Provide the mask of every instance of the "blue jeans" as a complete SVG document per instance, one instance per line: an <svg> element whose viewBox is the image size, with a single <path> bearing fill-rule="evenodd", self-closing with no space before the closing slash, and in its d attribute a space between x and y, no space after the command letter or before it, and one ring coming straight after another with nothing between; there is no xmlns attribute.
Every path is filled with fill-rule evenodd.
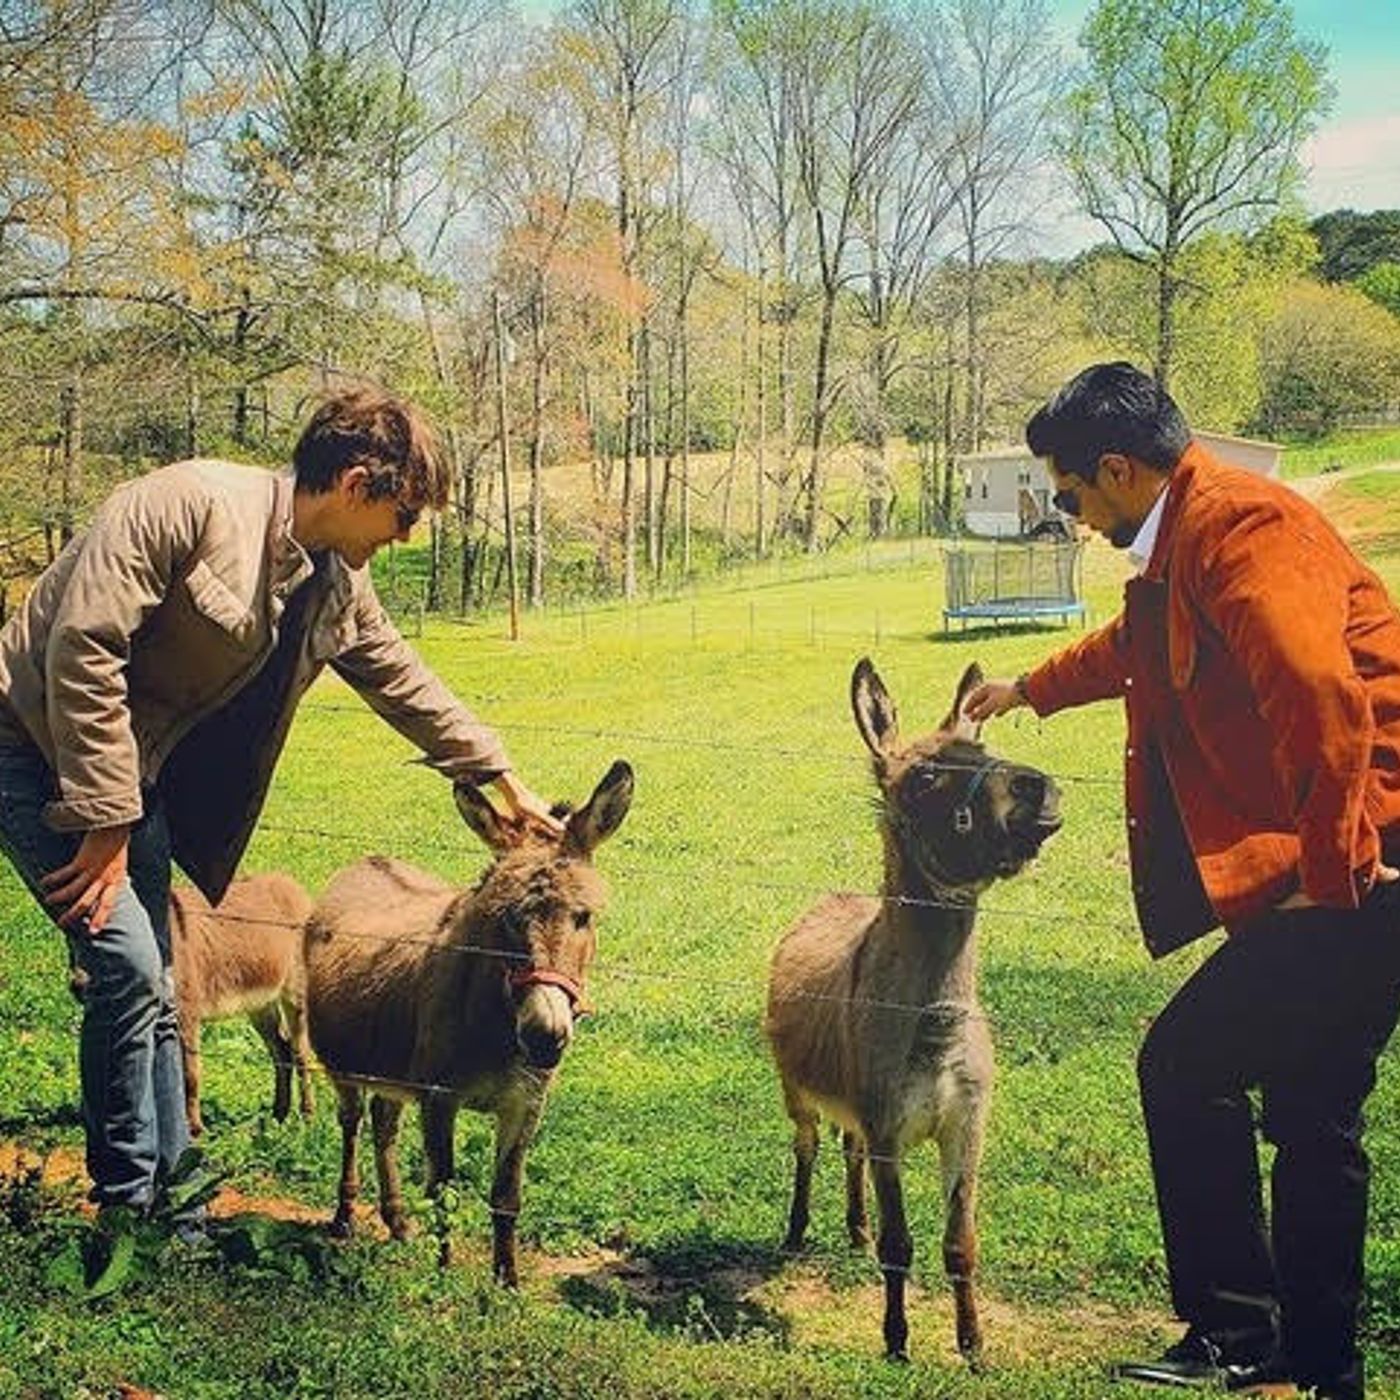
<svg viewBox="0 0 1400 1400"><path fill-rule="evenodd" d="M158 801L148 792L144 817L132 828L128 852L128 880L119 893L106 926L95 936L82 924L66 933L83 1005L79 1060L88 1167L95 1202L146 1208L190 1141L184 1109L182 1064L177 1025L168 918L171 859L169 831ZM43 806L57 796L56 778L37 748L0 747L0 847L42 905L39 878L72 859L81 835L51 831L42 818Z"/></svg>

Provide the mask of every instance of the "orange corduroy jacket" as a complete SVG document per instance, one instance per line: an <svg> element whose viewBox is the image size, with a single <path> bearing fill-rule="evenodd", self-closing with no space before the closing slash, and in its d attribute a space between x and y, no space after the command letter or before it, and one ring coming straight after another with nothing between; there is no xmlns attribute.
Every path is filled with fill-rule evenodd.
<svg viewBox="0 0 1400 1400"><path fill-rule="evenodd" d="M1377 576L1357 558L1319 511L1289 487L1223 464L1192 442L1173 472L1156 546L1144 575L1127 582L1123 613L1029 673L1026 692L1038 715L1118 695L1127 703L1126 812L1135 897L1148 948L1159 955L1214 927L1241 928L1298 889L1320 905L1354 909L1370 888L1378 859L1400 859L1400 617Z"/></svg>

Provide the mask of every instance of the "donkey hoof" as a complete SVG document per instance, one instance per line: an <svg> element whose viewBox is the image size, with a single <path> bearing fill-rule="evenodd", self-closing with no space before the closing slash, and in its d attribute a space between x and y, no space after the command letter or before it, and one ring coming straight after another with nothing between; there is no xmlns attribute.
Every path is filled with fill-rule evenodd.
<svg viewBox="0 0 1400 1400"><path fill-rule="evenodd" d="M891 1362L902 1365L910 1365L910 1356L906 1345L902 1345L896 1348L889 1348L886 1353L886 1359Z"/></svg>
<svg viewBox="0 0 1400 1400"><path fill-rule="evenodd" d="M353 1218L349 1211L337 1213L332 1219L327 1230L332 1238L345 1240L351 1238L354 1232Z"/></svg>
<svg viewBox="0 0 1400 1400"><path fill-rule="evenodd" d="M805 1252L805 1237L801 1234L789 1233L784 1239L780 1247L782 1253L788 1255L797 1255Z"/></svg>

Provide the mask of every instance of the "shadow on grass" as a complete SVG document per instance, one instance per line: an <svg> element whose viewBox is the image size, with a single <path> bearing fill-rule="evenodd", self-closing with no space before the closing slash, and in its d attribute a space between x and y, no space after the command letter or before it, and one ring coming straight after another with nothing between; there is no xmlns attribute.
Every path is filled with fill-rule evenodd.
<svg viewBox="0 0 1400 1400"><path fill-rule="evenodd" d="M0 1116L0 1137L15 1137L38 1130L80 1128L82 1124L81 1111L76 1105L65 1103L56 1105L36 1106L27 1111Z"/></svg>
<svg viewBox="0 0 1400 1400"><path fill-rule="evenodd" d="M559 1282L559 1295L567 1304L595 1316L640 1315L649 1327L669 1333L682 1328L696 1341L726 1341L759 1331L783 1343L790 1339L790 1325L786 1319L752 1298L755 1289L782 1270L788 1258L775 1247L758 1246L749 1241L705 1240L610 1260Z"/></svg>
<svg viewBox="0 0 1400 1400"><path fill-rule="evenodd" d="M1072 635L1087 629L1068 623L1062 624L1029 620L1021 622L1010 622L999 625L990 624L962 627L951 630L939 629L925 633L925 640L938 643L971 642L1021 636L1034 636L1053 637L1068 633Z"/></svg>

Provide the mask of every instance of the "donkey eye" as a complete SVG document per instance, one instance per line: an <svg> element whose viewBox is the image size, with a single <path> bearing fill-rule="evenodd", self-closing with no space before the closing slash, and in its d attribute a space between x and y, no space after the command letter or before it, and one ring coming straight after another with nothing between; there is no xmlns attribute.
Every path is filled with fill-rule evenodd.
<svg viewBox="0 0 1400 1400"><path fill-rule="evenodd" d="M573 918L574 927L578 930L582 930L587 927L591 920L591 911L584 909L574 911Z"/></svg>

